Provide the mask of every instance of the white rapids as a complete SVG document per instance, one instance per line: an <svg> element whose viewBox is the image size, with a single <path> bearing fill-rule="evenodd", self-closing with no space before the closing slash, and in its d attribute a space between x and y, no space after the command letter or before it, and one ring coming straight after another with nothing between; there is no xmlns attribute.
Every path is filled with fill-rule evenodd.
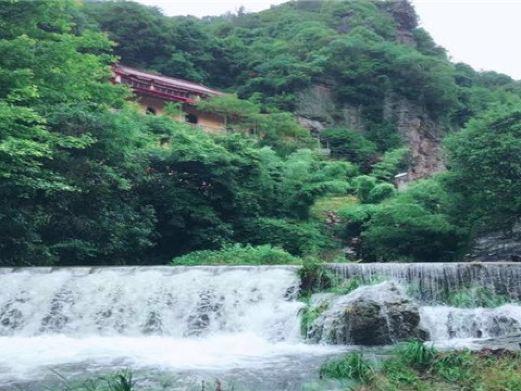
<svg viewBox="0 0 521 391"><path fill-rule="evenodd" d="M130 366L188 370L193 369L214 370L247 367L260 367L294 355L317 355L330 354L339 349L325 346L306 344L300 340L298 313L303 304L296 300L300 281L295 267L275 266L256 266L252 267L125 267L81 268L28 268L0 270L0 390L3 379L40 377L48 368L63 365L94 363L98 366L108 365L119 360Z"/></svg>

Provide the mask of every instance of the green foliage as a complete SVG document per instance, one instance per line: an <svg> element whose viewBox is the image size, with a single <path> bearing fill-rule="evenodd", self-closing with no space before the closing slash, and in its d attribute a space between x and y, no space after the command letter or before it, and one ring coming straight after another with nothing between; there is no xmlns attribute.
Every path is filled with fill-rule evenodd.
<svg viewBox="0 0 521 391"><path fill-rule="evenodd" d="M464 351L460 352L450 352L443 355L438 355L432 367L432 371L443 379L448 382L471 383L476 380L474 375L472 373L472 367L475 361L473 355L468 351Z"/></svg>
<svg viewBox="0 0 521 391"><path fill-rule="evenodd" d="M299 275L301 283L300 291L300 295L305 297L309 296L313 293L323 291L333 287L336 281L336 277L333 272L325 267L324 263L314 258L304 258L302 266L299 270Z"/></svg>
<svg viewBox="0 0 521 391"><path fill-rule="evenodd" d="M365 226L370 220L372 215L379 207L378 205L370 204L355 204L342 208L339 212L343 224L340 235L350 238L360 236Z"/></svg>
<svg viewBox="0 0 521 391"><path fill-rule="evenodd" d="M318 80L330 82L337 103L348 103L360 109L364 123L371 124L367 136L384 150L396 147L396 132L387 130L387 120L382 117L386 96L398 95L406 98L427 110L432 117L448 117L459 110L458 102L464 95L455 82L455 70L442 49L436 46L424 30L418 29L413 8L407 2L376 2L369 0L339 2L327 1L321 3L290 2L256 14L243 13L231 14L199 20L192 17L165 17L156 9L129 2L88 2L85 7L89 23L97 26L119 44L114 50L125 63L237 91L240 98L253 99L265 108L293 111L297 108L297 96ZM405 45L395 41L399 31L409 31L416 45Z"/></svg>
<svg viewBox="0 0 521 391"><path fill-rule="evenodd" d="M379 162L373 165L372 175L381 180L389 181L394 179L394 176L402 172L407 171L408 165L409 150L403 147L387 151Z"/></svg>
<svg viewBox="0 0 521 391"><path fill-rule="evenodd" d="M367 139L360 133L346 129L326 129L321 132L321 138L322 142L326 143L331 152L331 156L349 161L360 166L363 171L367 171L376 156L377 149L375 144Z"/></svg>
<svg viewBox="0 0 521 391"><path fill-rule="evenodd" d="M376 187L377 181L375 177L367 175L363 175L357 177L353 179L353 185L356 194L361 203L370 203L370 195L371 191Z"/></svg>
<svg viewBox="0 0 521 391"><path fill-rule="evenodd" d="M300 318L300 330L303 337L307 336L310 329L315 320L326 310L327 310L328 306L326 302L321 303L315 307L313 304L312 306L308 296L305 305L299 312Z"/></svg>
<svg viewBox="0 0 521 391"><path fill-rule="evenodd" d="M62 391L131 391L136 390L135 386L135 382L131 371L127 370L110 375L94 378L79 382L72 382L56 372L62 383L57 390Z"/></svg>
<svg viewBox="0 0 521 391"><path fill-rule="evenodd" d="M437 180L424 180L410 186L407 190L399 193L395 196L377 205L372 204L356 206L342 211L341 215L345 222L344 233L351 237L361 236L362 242L362 251L365 258L370 260L391 261L408 260L437 261L450 260L458 257L462 250L466 238L465 231L451 222L449 214L452 199ZM374 182L364 177L361 194L368 194L367 190Z"/></svg>
<svg viewBox="0 0 521 391"><path fill-rule="evenodd" d="M9 12L0 13L0 23L5 32L0 41L2 56L0 60L0 124L0 197L6 201L0 208L1 242L0 263L4 265L40 263L49 264L61 259L92 263L110 260L116 263L149 246L151 226L154 218L147 205L136 205L128 180L139 171L139 148L147 143L134 132L117 121L121 116L107 109L121 107L127 95L124 89L108 83L111 43L101 34L86 29L78 33L73 30L71 16L75 9L72 2L63 1L43 2L11 2L7 8ZM95 202L100 194L104 196L102 202Z"/></svg>
<svg viewBox="0 0 521 391"><path fill-rule="evenodd" d="M469 122L466 128L460 132L449 137L446 143L448 151L450 172L447 178L448 188L458 196L458 208L461 218L475 231L502 229L509 230L521 216L521 182L519 178L521 174L521 104L514 109L500 109L489 112Z"/></svg>
<svg viewBox="0 0 521 391"><path fill-rule="evenodd" d="M333 213L336 215L341 210L356 203L357 201L355 197L351 196L328 196L321 198L317 199L311 209L311 216L315 219L319 221L323 221L329 214Z"/></svg>
<svg viewBox="0 0 521 391"><path fill-rule="evenodd" d="M395 186L389 183L381 183L372 188L368 195L368 202L374 204L379 203L385 200L394 196L396 192Z"/></svg>
<svg viewBox="0 0 521 391"><path fill-rule="evenodd" d="M235 244L226 246L219 250L209 250L195 251L183 256L172 259L171 265L181 265L188 266L199 265L272 265L295 264L301 263L299 259L289 254L282 249L273 247L269 245L255 246Z"/></svg>
<svg viewBox="0 0 521 391"><path fill-rule="evenodd" d="M404 389L425 390L465 389L507 390L516 389L520 383L521 376L517 373L521 365L521 356L517 353L503 353L458 351L445 353L439 353L432 348L426 347L421 342L411 342L401 346L377 369L371 364L366 361L360 353L351 353L340 359L325 363L321 370L322 375L335 378L353 379L360 383L360 389L382 390L400 390Z"/></svg>
<svg viewBox="0 0 521 391"><path fill-rule="evenodd" d="M159 10L130 2L87 2L80 6L72 0L13 2L0 6L0 199L0 265L138 264L164 262L189 251L218 249L227 243L273 244L299 256L329 251L340 240L356 239L365 260L456 260L473 234L489 229L509 229L521 217L519 180L521 86L509 77L492 72L476 72L463 64L452 65L424 30L418 29L414 11L408 3L363 1L290 2L256 14L243 13L203 19L163 16ZM200 108L224 117L229 128L241 132L211 136L164 117L138 115L126 102L131 92L124 86L108 83L116 54L124 63L236 91L200 103ZM448 139L449 174L419 183L398 194L389 182L396 173L408 168L408 158L390 111L404 98L445 128L468 126ZM298 97L305 96L318 83L332 95L324 117L331 128L321 134L332 150L332 159L319 154L317 143L287 110L301 110ZM343 198L353 190L361 204L337 206L325 230L309 220L313 206L320 210L319 199ZM360 119L360 132L346 128L346 115L352 109ZM417 47L396 42L398 30L410 31ZM166 112L173 116L179 115L179 106L169 105ZM317 285L330 285L317 276Z"/></svg>
<svg viewBox="0 0 521 391"><path fill-rule="evenodd" d="M334 378L343 378L352 379L364 383L369 383L375 375L375 371L372 364L365 359L359 352L345 354L343 358L326 362L320 369L320 375L322 376Z"/></svg>
<svg viewBox="0 0 521 391"><path fill-rule="evenodd" d="M396 358L405 365L414 369L420 370L424 370L430 367L435 361L437 351L432 347L430 347L420 341L412 341L398 347L395 354Z"/></svg>
<svg viewBox="0 0 521 391"><path fill-rule="evenodd" d="M289 221L281 219L267 218L254 219L245 220L245 225L241 232L241 236L246 241L254 245L265 244L269 244L280 247L294 255L300 256L314 253L331 246L331 239L325 236L317 224L310 223Z"/></svg>

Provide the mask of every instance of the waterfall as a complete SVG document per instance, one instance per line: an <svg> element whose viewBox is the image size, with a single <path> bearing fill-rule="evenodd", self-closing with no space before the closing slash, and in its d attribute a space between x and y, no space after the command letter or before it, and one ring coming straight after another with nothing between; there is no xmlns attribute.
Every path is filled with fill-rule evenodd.
<svg viewBox="0 0 521 391"><path fill-rule="evenodd" d="M296 266L202 266L187 267L152 266L142 267L0 268L0 390L24 386L32 381L35 387L24 389L40 390L39 380L49 375L49 368L73 375L104 369L132 367L145 371L153 369L172 373L180 380L199 384L192 374L203 374L213 379L216 373L228 379L239 377L249 388L261 390L284 389L290 380L294 391L301 389L303 384L318 373L318 368L325 358L345 351L346 347L306 343L299 335L299 312L304 304L297 300L300 282ZM342 278L356 277L367 283L373 283L377 278L396 281L406 288L396 293L401 295L412 287L418 293L420 326L427 331L433 341L462 341L469 338L499 337L521 332L521 306L512 304L490 309L480 308L464 309L445 306L440 303L448 293L470 286L482 286L515 300L521 298L521 265L508 263L480 264L332 264L331 269ZM378 287L361 287L357 295ZM417 303L412 302L409 312L418 311ZM186 384L171 389L186 390ZM401 303L400 296L394 301Z"/></svg>
<svg viewBox="0 0 521 391"><path fill-rule="evenodd" d="M127 336L158 335L177 337L201 336L235 332L250 332L272 341L287 340L298 336L298 324L297 313L302 304L295 300L298 293L299 280L294 267L256 267L166 267L38 268L4 269L0 274L0 335L31 336L49 334L62 334L70 336L105 335L123 335Z"/></svg>
<svg viewBox="0 0 521 391"><path fill-rule="evenodd" d="M357 263L331 264L330 269L338 276L342 278L351 278L356 277L367 283L379 278L393 280L407 286L408 290L414 292L422 302L443 302L449 293L471 286L481 286L496 294L506 295L513 300L521 300L521 263L497 262L499 263L371 263L361 264Z"/></svg>
<svg viewBox="0 0 521 391"><path fill-rule="evenodd" d="M364 284L380 280L392 280L402 285L409 294L419 301L421 325L429 334L430 341L444 341L456 339L487 338L501 337L521 333L521 305L509 304L496 308L457 308L443 305L450 294L469 287L482 287L494 294L503 295L513 302L521 300L521 263L500 262L496 263L368 263L364 264L350 263L329 265L330 269L341 278L359 278Z"/></svg>
<svg viewBox="0 0 521 391"><path fill-rule="evenodd" d="M47 389L62 389L55 386L56 376L50 372L49 367L66 376L90 375L97 371L111 371L128 367L138 371L163 371L180 383L172 390L201 389L201 379L212 381L218 376L233 380L237 375L249 388L261 390L280 389L290 378L295 390L317 374L319 365L327 356L338 353L338 348L303 343L300 337L298 313L304 304L297 300L300 281L295 266L207 266L186 267L154 266L146 267L4 268L0 268L0 389L23 389L39 391L44 383ZM270 373L267 381L257 375L262 371Z"/></svg>
<svg viewBox="0 0 521 391"><path fill-rule="evenodd" d="M431 340L438 341L444 341L452 339L483 338L493 338L506 336L512 334L521 334L521 306L517 305L508 304L497 308L457 308L446 306L425 306L420 308L421 319L421 323L424 328L429 331Z"/></svg>

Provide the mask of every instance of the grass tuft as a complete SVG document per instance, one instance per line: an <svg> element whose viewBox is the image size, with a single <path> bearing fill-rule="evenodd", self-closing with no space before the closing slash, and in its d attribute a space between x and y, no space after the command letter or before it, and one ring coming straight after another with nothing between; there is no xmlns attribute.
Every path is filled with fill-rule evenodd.
<svg viewBox="0 0 521 391"><path fill-rule="evenodd" d="M338 379L349 379L364 383L369 383L373 378L375 374L375 371L371 363L364 359L363 355L357 352L353 353L350 353L340 359L329 361L322 365L320 372L320 376Z"/></svg>

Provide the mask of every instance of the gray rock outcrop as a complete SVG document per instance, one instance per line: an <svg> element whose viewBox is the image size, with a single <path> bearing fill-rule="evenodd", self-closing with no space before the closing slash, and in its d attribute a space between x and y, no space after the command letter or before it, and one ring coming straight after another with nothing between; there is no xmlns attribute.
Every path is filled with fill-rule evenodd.
<svg viewBox="0 0 521 391"><path fill-rule="evenodd" d="M467 257L469 261L489 262L506 261L521 262L521 222L519 222L508 232L503 232L499 231L483 235L475 239L470 253Z"/></svg>
<svg viewBox="0 0 521 391"><path fill-rule="evenodd" d="M312 341L336 344L372 345L384 345L413 338L426 339L426 333L419 328L420 318L419 310L415 303L404 294L395 283L385 282L377 285L361 287L349 294L330 298L327 309L321 313L311 325L308 336Z"/></svg>
<svg viewBox="0 0 521 391"><path fill-rule="evenodd" d="M401 137L406 141L410 149L411 163L408 175L409 180L413 180L426 177L441 171L445 171L445 166L441 149L441 139L444 132L441 127L436 121L432 120L426 111L415 104L408 100L391 94L386 100L384 107L384 118L392 123L396 124L396 128Z"/></svg>

